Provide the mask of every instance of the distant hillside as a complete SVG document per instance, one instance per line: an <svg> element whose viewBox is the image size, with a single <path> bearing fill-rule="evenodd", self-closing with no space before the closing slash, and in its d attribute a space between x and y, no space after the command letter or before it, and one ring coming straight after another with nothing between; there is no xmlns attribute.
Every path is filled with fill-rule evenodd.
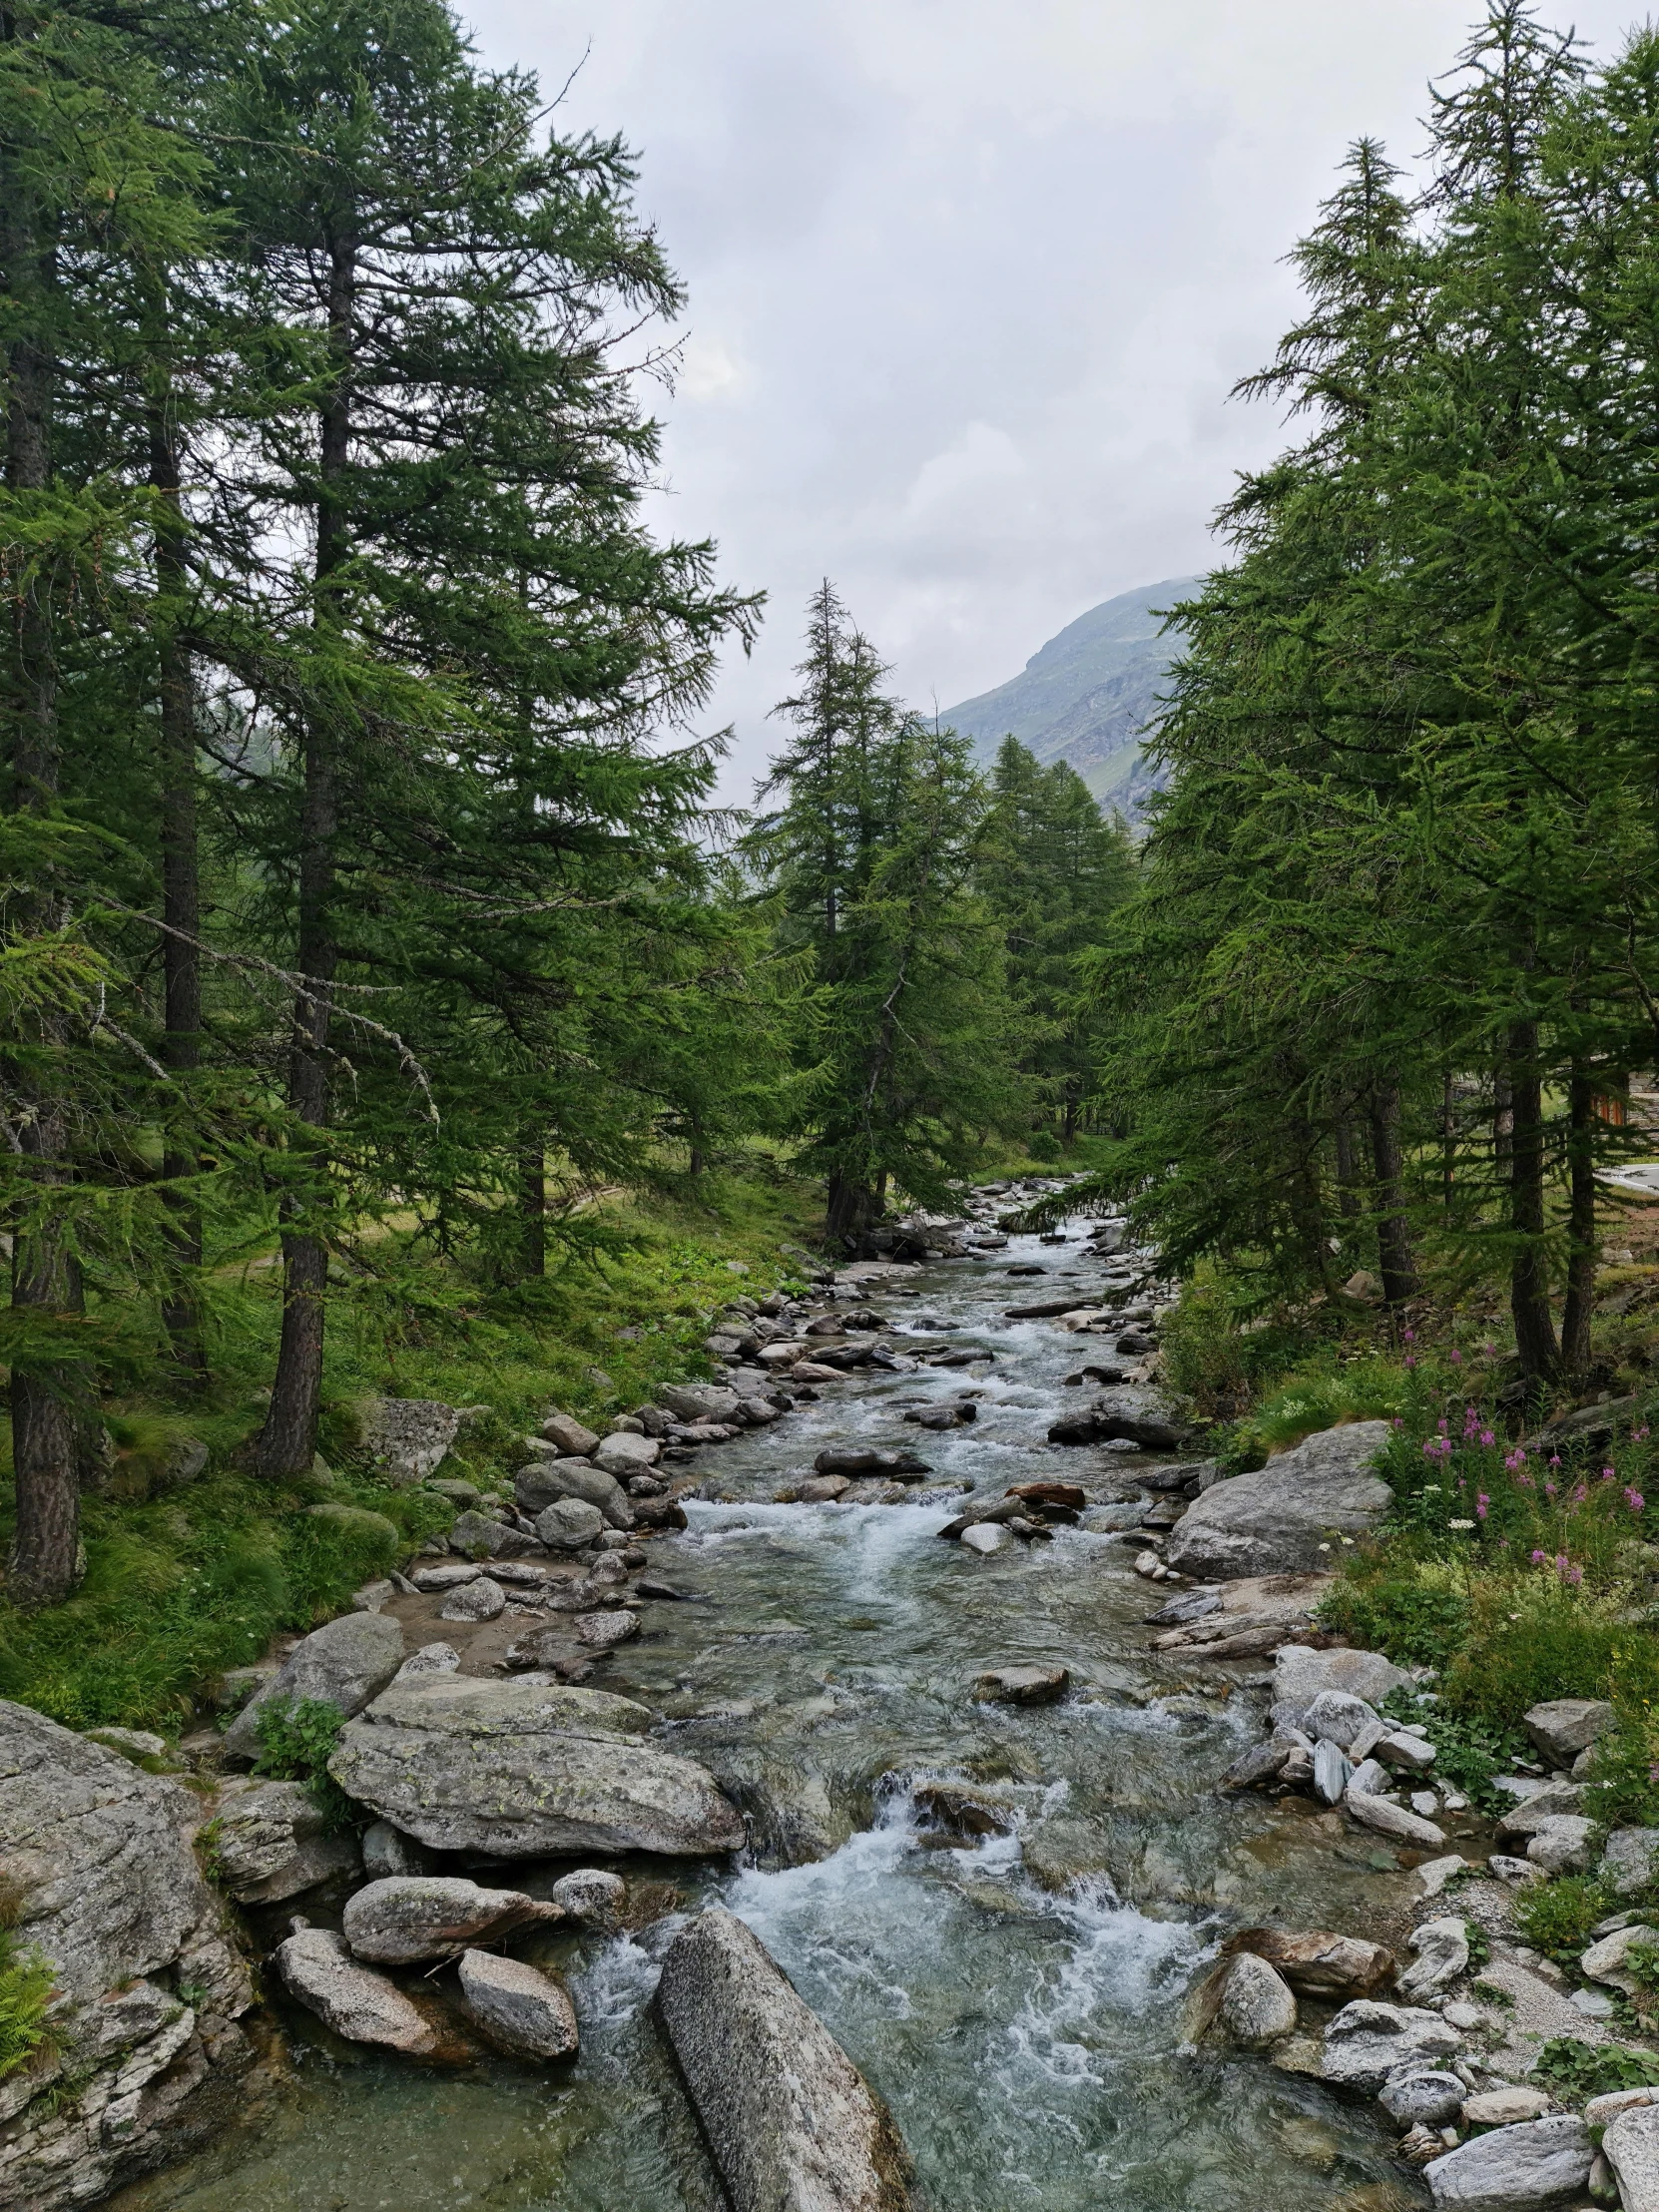
<svg viewBox="0 0 1659 2212"><path fill-rule="evenodd" d="M1018 676L994 690L946 711L942 720L976 741L979 754L988 762L1004 735L1013 734L1045 764L1064 759L1083 779L1096 798L1134 821L1155 783L1142 757L1138 734L1152 715L1166 669L1180 648L1179 633L1161 635L1155 608L1166 608L1195 591L1197 579L1179 577L1121 595L1085 613L1041 647Z"/></svg>

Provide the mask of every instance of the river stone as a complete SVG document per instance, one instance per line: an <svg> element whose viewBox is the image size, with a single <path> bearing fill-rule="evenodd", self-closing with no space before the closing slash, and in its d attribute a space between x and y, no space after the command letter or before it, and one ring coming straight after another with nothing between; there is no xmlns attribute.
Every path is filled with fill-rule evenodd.
<svg viewBox="0 0 1659 2212"><path fill-rule="evenodd" d="M1214 1483L1190 1506L1170 1538L1165 1559L1177 1572L1202 1579L1219 1579L1315 1568L1329 1563L1331 1547L1343 1533L1355 1537L1372 1532L1391 1504L1391 1492L1370 1468L1389 1439L1389 1423L1381 1420L1351 1423L1316 1434L1261 1469Z"/></svg>
<svg viewBox="0 0 1659 2212"><path fill-rule="evenodd" d="M0 1701L0 1863L18 1902L18 1938L50 1963L58 1991L51 2013L57 2044L0 2085L0 2204L32 2212L68 2212L106 2194L129 2176L163 2165L232 2121L254 2052L236 2021L252 2002L251 1982L228 1924L226 1905L202 1877L188 1839L203 1824L203 1806L184 1788L22 1706ZM187 1984L195 2001L187 2005L176 1992Z"/></svg>
<svg viewBox="0 0 1659 2212"><path fill-rule="evenodd" d="M1601 1863L1601 1870L1618 1896L1627 1897L1639 1895L1659 1876L1659 1828L1620 1828L1608 1836Z"/></svg>
<svg viewBox="0 0 1659 2212"><path fill-rule="evenodd" d="M1391 1977L1395 1962L1392 1952L1378 1942L1318 1930L1293 1934L1265 1929L1245 1932L1233 1941L1269 1961L1297 1994L1320 1997L1356 1997L1369 1995Z"/></svg>
<svg viewBox="0 0 1659 2212"><path fill-rule="evenodd" d="M1457 2116L1468 2093L1463 2081L1454 2073L1406 2065L1387 2077L1378 2095L1384 2110L1402 2126L1422 2125L1438 2128Z"/></svg>
<svg viewBox="0 0 1659 2212"><path fill-rule="evenodd" d="M592 1453L601 1441L598 1434L568 1414L554 1412L541 1423L540 1436L565 1455L585 1457Z"/></svg>
<svg viewBox="0 0 1659 2212"><path fill-rule="evenodd" d="M1505 1838L1531 1837L1549 1820L1565 1815L1577 1815L1581 1809L1582 1791L1574 1784L1563 1782L1545 1785L1529 1792L1523 1800L1500 1814L1496 1823L1498 1834Z"/></svg>
<svg viewBox="0 0 1659 2212"><path fill-rule="evenodd" d="M584 1460L557 1459L522 1468L515 1478L515 1498L521 1511L534 1518L550 1504L561 1499L576 1499L596 1507L610 1525L624 1530L633 1528L636 1519L628 1495L614 1473L601 1470Z"/></svg>
<svg viewBox="0 0 1659 2212"><path fill-rule="evenodd" d="M1616 2177L1625 2212L1659 2212L1659 2106L1650 2103L1626 2108L1611 2119L1602 2138L1602 2150Z"/></svg>
<svg viewBox="0 0 1659 2212"><path fill-rule="evenodd" d="M1518 2084L1505 2085L1467 2097L1462 2107L1462 2117L1469 2126L1491 2127L1506 2126L1542 2117L1549 2109L1551 2100L1544 2091Z"/></svg>
<svg viewBox="0 0 1659 2212"><path fill-rule="evenodd" d="M1572 2204L1586 2189L1595 2150L1586 2127L1576 2114L1559 2114L1503 2128L1475 2137L1423 2168L1436 2207L1455 2208L1455 2212L1541 2212L1541 2208Z"/></svg>
<svg viewBox="0 0 1659 2212"><path fill-rule="evenodd" d="M535 1522L538 1538L551 1549L573 1551L586 1548L595 1541L607 1523L598 1507L576 1497L561 1497L555 1499L538 1514Z"/></svg>
<svg viewBox="0 0 1659 2212"><path fill-rule="evenodd" d="M718 1855L741 1849L744 1824L704 1768L643 1740L652 1716L633 1701L598 1691L438 1676L394 1687L345 1728L328 1770L348 1794L430 1847L514 1859L645 1851L674 1856Z"/></svg>
<svg viewBox="0 0 1659 2212"><path fill-rule="evenodd" d="M1448 1917L1421 1923L1408 1938L1416 1960L1398 1977L1397 1990L1401 1998L1415 2005L1440 1991L1467 1969L1470 1956L1466 1926L1460 1918Z"/></svg>
<svg viewBox="0 0 1659 2212"><path fill-rule="evenodd" d="M380 1614L349 1612L313 1631L296 1645L272 1680L254 1694L223 1739L222 1756L228 1765L251 1766L258 1755L257 1715L274 1700L291 1704L312 1700L331 1704L348 1718L357 1713L388 1684L403 1660L403 1631L396 1618Z"/></svg>
<svg viewBox="0 0 1659 2212"><path fill-rule="evenodd" d="M276 1951L276 1968L290 1993L346 2040L383 2045L415 2056L435 2049L438 2038L427 2018L391 1979L352 1961L342 1936L307 1927L290 1936Z"/></svg>
<svg viewBox="0 0 1659 2212"><path fill-rule="evenodd" d="M359 1409L360 1438L382 1479L396 1487L412 1487L429 1478L446 1456L462 1423L460 1410L441 1401L376 1396L363 1402Z"/></svg>
<svg viewBox="0 0 1659 2212"><path fill-rule="evenodd" d="M1275 1652L1274 1707L1295 1707L1301 1715L1325 1689L1344 1691L1374 1706L1382 1703L1393 1689L1410 1686L1410 1677L1380 1653L1346 1649L1321 1650L1299 1645L1285 1645Z"/></svg>
<svg viewBox="0 0 1659 2212"><path fill-rule="evenodd" d="M1014 1666L982 1672L975 1680L973 1694L976 1700L1030 1705L1056 1703L1069 1687L1069 1669L1031 1666Z"/></svg>
<svg viewBox="0 0 1659 2212"><path fill-rule="evenodd" d="M1156 1389L1132 1386L1104 1391L1082 1412L1064 1415L1049 1426L1048 1440L1065 1444L1087 1444L1114 1441L1132 1442L1144 1448L1157 1451L1178 1450L1188 1441L1191 1431L1173 1404Z"/></svg>
<svg viewBox="0 0 1659 2212"><path fill-rule="evenodd" d="M447 1592L476 1579L483 1570L474 1562L451 1560L438 1565L417 1568L410 1577L417 1591L426 1594Z"/></svg>
<svg viewBox="0 0 1659 2212"><path fill-rule="evenodd" d="M558 1908L541 1905L523 1893L486 1888L459 1877L417 1875L385 1878L368 1883L347 1901L343 1917L344 1937L354 1957L393 1965L453 1957L479 1941L495 1941L527 1924L563 1918Z"/></svg>
<svg viewBox="0 0 1659 2212"><path fill-rule="evenodd" d="M568 1916L585 1926L608 1931L619 1925L627 1894L624 1879L606 1869L578 1869L554 1882L551 1893L552 1900Z"/></svg>
<svg viewBox="0 0 1659 2212"><path fill-rule="evenodd" d="M1343 1801L1344 1809L1365 1826L1416 1848L1441 1851L1446 1841L1443 1831L1428 1819L1399 1807L1386 1798L1350 1790Z"/></svg>
<svg viewBox="0 0 1659 2212"><path fill-rule="evenodd" d="M576 2053L579 2039L576 2015L567 1992L556 1980L525 1962L469 1948L461 1954L458 1977L465 2009L493 2043L512 2055L551 2061Z"/></svg>
<svg viewBox="0 0 1659 2212"><path fill-rule="evenodd" d="M1294 2030L1297 2024L1297 2002L1290 1988L1270 1963L1247 1951L1235 1957L1229 1970L1218 2008L1217 2020L1235 2043L1248 2050L1262 2050Z"/></svg>
<svg viewBox="0 0 1659 2212"><path fill-rule="evenodd" d="M982 1555L988 1555L1005 1547L1014 1540L1005 1523L985 1521L973 1523L962 1529L958 1538L960 1545Z"/></svg>
<svg viewBox="0 0 1659 2212"><path fill-rule="evenodd" d="M1593 1822L1584 1816L1562 1815L1543 1820L1528 1842L1525 1855L1528 1861L1550 1875L1584 1871L1590 1863Z"/></svg>
<svg viewBox="0 0 1659 2212"><path fill-rule="evenodd" d="M592 1649L607 1650L638 1634L641 1623L638 1615L624 1606L577 1615L573 1623L578 1640Z"/></svg>
<svg viewBox="0 0 1659 2212"><path fill-rule="evenodd" d="M1538 1704L1525 1713L1521 1723L1535 1747L1553 1766L1566 1767L1584 1750L1616 1723L1614 1706L1602 1700L1562 1699Z"/></svg>
<svg viewBox="0 0 1659 2212"><path fill-rule="evenodd" d="M1586 1949L1580 1960L1581 1969L1588 1978L1616 1987L1628 1995L1634 1995L1640 1986L1626 1966L1626 1954L1633 1945L1652 1947L1659 1946L1659 1932L1638 1922L1615 1931Z"/></svg>
<svg viewBox="0 0 1659 2212"><path fill-rule="evenodd" d="M668 1952L654 2001L735 2212L911 2212L916 2205L908 2156L885 2107L745 1924L718 1906L701 1914L678 1936Z"/></svg>
<svg viewBox="0 0 1659 2212"><path fill-rule="evenodd" d="M371 1881L398 1876L427 1874L434 1864L431 1854L412 1838L404 1835L385 1820L375 1820L364 1832L361 1839L362 1870Z"/></svg>
<svg viewBox="0 0 1659 2212"><path fill-rule="evenodd" d="M404 1661L392 1678L394 1684L411 1678L432 1674L452 1673L458 1671L460 1664L459 1655L451 1645L442 1641L435 1641L420 1647Z"/></svg>
<svg viewBox="0 0 1659 2212"><path fill-rule="evenodd" d="M1317 1741L1331 1741L1346 1751L1354 1747L1363 1734L1379 1720L1372 1706L1362 1698L1341 1690L1325 1689L1313 1697L1308 1705L1301 1725L1305 1733Z"/></svg>
<svg viewBox="0 0 1659 2212"><path fill-rule="evenodd" d="M1434 2011L1363 1999L1346 2005L1327 2026L1321 2073L1325 2079L1375 2093L1389 2075L1409 2066L1447 2058L1458 2048L1462 2037Z"/></svg>
<svg viewBox="0 0 1659 2212"><path fill-rule="evenodd" d="M505 1610L506 1596L500 1584L491 1577L480 1575L475 1579L456 1587L449 1593L439 1611L440 1620L467 1622L485 1622L496 1618Z"/></svg>
<svg viewBox="0 0 1659 2212"><path fill-rule="evenodd" d="M1337 1742L1327 1739L1316 1742L1314 1754L1314 1783L1316 1794L1328 1805L1336 1805L1344 1797L1352 1770L1348 1757Z"/></svg>
<svg viewBox="0 0 1659 2212"><path fill-rule="evenodd" d="M668 1384L658 1390L658 1400L679 1420L690 1423L701 1421L729 1422L736 1416L739 1402L739 1392L717 1384Z"/></svg>
<svg viewBox="0 0 1659 2212"><path fill-rule="evenodd" d="M452 1548L464 1554L480 1554L492 1558L519 1557L540 1549L537 1540L509 1522L481 1512L468 1511L458 1515L448 1531L448 1540Z"/></svg>
<svg viewBox="0 0 1659 2212"><path fill-rule="evenodd" d="M661 1457L662 1445L658 1440L628 1431L617 1431L606 1436L593 1454L593 1464L598 1471L623 1478L651 1471Z"/></svg>
<svg viewBox="0 0 1659 2212"><path fill-rule="evenodd" d="M240 1905L273 1904L297 1895L337 1875L355 1874L359 1865L359 1848L351 1834L327 1834L323 1813L305 1785L289 1781L227 1781L215 1818L215 1852L226 1888Z"/></svg>

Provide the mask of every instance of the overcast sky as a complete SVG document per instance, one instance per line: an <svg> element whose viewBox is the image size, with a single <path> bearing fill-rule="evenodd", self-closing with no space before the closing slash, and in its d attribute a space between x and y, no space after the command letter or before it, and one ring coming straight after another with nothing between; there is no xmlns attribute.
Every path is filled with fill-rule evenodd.
<svg viewBox="0 0 1659 2212"><path fill-rule="evenodd" d="M487 61L531 66L553 90L588 53L564 106L564 124L623 132L640 156L639 201L689 289L683 373L658 403L666 424L664 527L719 539L727 578L770 597L754 662L728 665L708 726L737 725L725 796L743 801L778 734L765 712L788 688L808 591L829 573L916 705L949 705L1005 681L1063 624L1120 590L1205 567L1214 557L1207 521L1238 470L1262 462L1282 439L1272 410L1227 399L1233 381L1266 360L1295 303L1283 256L1312 218L1349 141L1370 132L1407 164L1421 151L1426 80L1447 70L1477 11L1473 0L470 0L460 1ZM1606 52L1639 8L1588 0L1557 15Z"/></svg>

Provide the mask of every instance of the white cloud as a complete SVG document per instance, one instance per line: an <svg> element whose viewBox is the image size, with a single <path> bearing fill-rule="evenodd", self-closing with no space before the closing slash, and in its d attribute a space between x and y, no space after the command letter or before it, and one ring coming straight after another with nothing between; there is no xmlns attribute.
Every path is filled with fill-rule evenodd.
<svg viewBox="0 0 1659 2212"><path fill-rule="evenodd" d="M1005 680L1061 625L1116 590L1201 567L1213 556L1207 521L1240 470L1270 457L1284 435L1269 409L1228 402L1231 384L1267 358L1295 303L1284 255L1310 221L1352 139L1380 135L1398 161L1420 154L1427 79L1448 70L1479 0L469 0L485 58L535 67L551 90L591 44L562 122L622 134L641 152L640 204L690 290L679 390L666 401L664 528L721 540L726 575L772 595L767 627L752 663L735 653L713 717L739 729L728 795L742 800L772 743L765 710L787 690L808 591L831 574L915 701L951 703ZM1627 0L1585 0L1560 16L1606 47L1629 18Z"/></svg>

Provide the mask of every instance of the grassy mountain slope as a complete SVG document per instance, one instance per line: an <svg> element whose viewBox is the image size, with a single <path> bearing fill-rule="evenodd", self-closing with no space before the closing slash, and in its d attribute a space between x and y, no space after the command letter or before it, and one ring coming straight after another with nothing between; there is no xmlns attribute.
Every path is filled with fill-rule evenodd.
<svg viewBox="0 0 1659 2212"><path fill-rule="evenodd" d="M943 719L974 740L987 761L1005 734L1013 733L1045 764L1062 759L1081 775L1095 797L1134 820L1154 785L1141 753L1139 734L1155 710L1163 675L1179 646L1179 635L1164 634L1158 613L1197 588L1194 578L1175 578L1122 594L1086 612L1038 650L1020 675L992 691L947 710Z"/></svg>

